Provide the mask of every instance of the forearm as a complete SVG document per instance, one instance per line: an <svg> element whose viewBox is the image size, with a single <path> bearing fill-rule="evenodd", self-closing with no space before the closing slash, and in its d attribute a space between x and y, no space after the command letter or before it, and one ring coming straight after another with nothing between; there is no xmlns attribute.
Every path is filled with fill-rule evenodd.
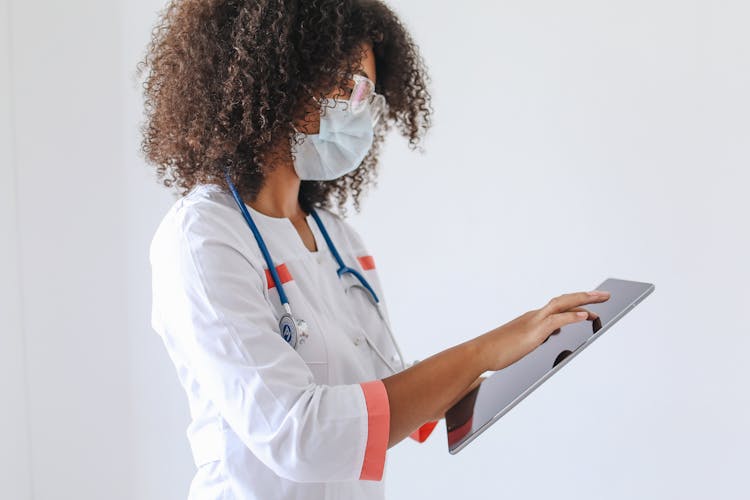
<svg viewBox="0 0 750 500"><path fill-rule="evenodd" d="M482 338L479 337L436 354L405 370L383 380L388 396L391 414L390 427L389 448L399 442L425 422L442 417L445 411L473 386L481 374L487 369L482 352Z"/></svg>
<svg viewBox="0 0 750 500"><path fill-rule="evenodd" d="M486 377L480 376L466 388L446 406L439 416L436 420L440 419L445 418L445 413L456 404L461 400L469 393L479 386Z"/></svg>
<svg viewBox="0 0 750 500"><path fill-rule="evenodd" d="M585 304L603 302L609 299L609 292L593 291L565 294L554 298L541 308L529 311L513 320L474 339L441 352L403 371L383 380L388 396L390 411L389 447L397 443L425 422L438 418L469 389L483 372L501 370L515 362L539 346L553 333L565 325L586 319L593 320L599 316L578 306Z"/></svg>

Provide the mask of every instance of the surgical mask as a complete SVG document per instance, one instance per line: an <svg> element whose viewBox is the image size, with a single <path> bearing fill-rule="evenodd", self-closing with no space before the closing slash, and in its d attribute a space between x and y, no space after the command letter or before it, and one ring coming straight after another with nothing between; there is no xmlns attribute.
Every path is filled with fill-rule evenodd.
<svg viewBox="0 0 750 500"><path fill-rule="evenodd" d="M333 106L327 105L320 118L320 129L318 134L303 134L294 129L299 134L304 136L300 144L291 143L295 153L294 168L301 180L316 180L323 181L336 179L356 169L361 163L372 146L374 135L374 123L376 110L371 103L357 113L351 112L348 100L331 99Z"/></svg>

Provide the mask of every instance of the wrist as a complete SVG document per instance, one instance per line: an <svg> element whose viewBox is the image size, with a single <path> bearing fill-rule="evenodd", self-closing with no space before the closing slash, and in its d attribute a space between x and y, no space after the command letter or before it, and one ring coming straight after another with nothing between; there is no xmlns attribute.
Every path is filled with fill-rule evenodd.
<svg viewBox="0 0 750 500"><path fill-rule="evenodd" d="M492 347L493 334L494 330L475 338L468 342L471 353L471 359L476 361L472 365L478 368L477 377L487 371L491 370L492 362L494 355L494 351Z"/></svg>

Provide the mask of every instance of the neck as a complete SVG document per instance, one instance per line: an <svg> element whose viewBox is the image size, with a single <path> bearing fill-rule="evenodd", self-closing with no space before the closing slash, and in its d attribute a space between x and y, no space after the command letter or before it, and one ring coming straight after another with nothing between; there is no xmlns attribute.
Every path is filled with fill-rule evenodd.
<svg viewBox="0 0 750 500"><path fill-rule="evenodd" d="M299 191L301 182L294 169L291 161L276 165L266 174L263 185L255 198L250 205L254 209L263 214L273 217L297 220L306 216L298 201Z"/></svg>

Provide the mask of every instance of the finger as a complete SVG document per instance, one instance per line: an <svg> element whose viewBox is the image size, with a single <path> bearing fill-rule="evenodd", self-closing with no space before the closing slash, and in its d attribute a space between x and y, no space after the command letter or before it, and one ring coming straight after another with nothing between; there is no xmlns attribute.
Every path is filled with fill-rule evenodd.
<svg viewBox="0 0 750 500"><path fill-rule="evenodd" d="M547 315L557 314L585 304L603 302L609 299L611 293L604 291L597 291L593 292L578 292L560 295L550 300L541 310Z"/></svg>
<svg viewBox="0 0 750 500"><path fill-rule="evenodd" d="M557 328L551 332L545 339L542 343L542 344L549 340L549 338L553 336L554 335L559 334L561 330L560 328Z"/></svg>
<svg viewBox="0 0 750 500"><path fill-rule="evenodd" d="M566 312L558 313L551 315L546 318L547 324L547 329L554 330L561 328L566 325L582 321L586 319L587 315L579 311L568 311Z"/></svg>
<svg viewBox="0 0 750 500"><path fill-rule="evenodd" d="M585 308L581 307L575 307L571 309L570 310L570 311L577 312L588 312L588 316L584 319L588 320L593 321L599 318L598 314Z"/></svg>

